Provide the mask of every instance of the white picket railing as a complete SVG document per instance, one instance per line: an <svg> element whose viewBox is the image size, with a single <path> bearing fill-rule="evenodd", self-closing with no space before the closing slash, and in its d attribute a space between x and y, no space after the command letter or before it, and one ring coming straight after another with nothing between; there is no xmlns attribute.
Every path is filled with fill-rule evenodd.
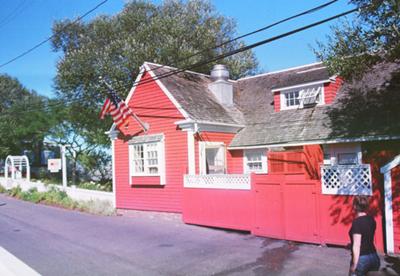
<svg viewBox="0 0 400 276"><path fill-rule="evenodd" d="M249 174L212 174L208 175L184 175L184 188L203 188L224 189L228 189L251 190L251 179Z"/></svg>
<svg viewBox="0 0 400 276"><path fill-rule="evenodd" d="M335 165L331 166L327 165L321 166L321 172L322 192L323 194L346 195L372 195L371 169L369 164L362 164L358 165Z"/></svg>

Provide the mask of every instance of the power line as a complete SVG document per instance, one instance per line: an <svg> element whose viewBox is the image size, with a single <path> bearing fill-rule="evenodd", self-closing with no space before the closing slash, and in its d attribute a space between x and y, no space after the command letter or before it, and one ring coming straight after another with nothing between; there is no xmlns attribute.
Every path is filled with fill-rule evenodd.
<svg viewBox="0 0 400 276"><path fill-rule="evenodd" d="M18 6L14 9L1 20L0 21L0 29L8 24L13 20L28 7L31 3L31 2L26 3L27 1L28 0L23 0L17 5Z"/></svg>
<svg viewBox="0 0 400 276"><path fill-rule="evenodd" d="M6 62L2 64L0 64L0 68L1 68L19 59L33 51L49 41L53 38L59 33L64 30L67 26L65 26L62 30L54 34L36 45L22 53ZM108 1L109 0L104 0L98 4L94 7L85 13L74 20L71 24L75 24L76 23L97 9Z"/></svg>
<svg viewBox="0 0 400 276"><path fill-rule="evenodd" d="M259 32L264 31L278 25L291 20L302 16L308 14L315 12L324 8L338 1L339 0L333 0L312 8L294 15L280 20L251 32L242 35L229 40L208 48L199 51L195 53L177 61L177 63L182 62L180 61L188 60L193 57L205 52L216 49L233 42L245 37L252 35ZM152 69L152 71L156 71L160 69L165 67L167 65L162 65ZM62 103L56 103L56 105L60 105ZM179 66L174 66L177 67ZM80 99L75 99L78 100Z"/></svg>
<svg viewBox="0 0 400 276"><path fill-rule="evenodd" d="M220 60L238 53L246 51L251 49L274 41L297 33L328 22L347 15L359 10L357 7L353 9L322 20L313 23L290 31L267 39L254 43L250 45L239 48L217 56L205 61L201 61L186 67L179 69L173 70L170 72L162 74L148 80L142 81L134 82L132 86L133 87L137 86L139 83L142 84L150 83L150 82L180 73L189 70L199 67L212 62Z"/></svg>
<svg viewBox="0 0 400 276"><path fill-rule="evenodd" d="M260 41L250 45L239 48L240 49L233 50L210 59L196 63L181 69L175 69L170 72L155 76L155 77L148 80L142 81L134 82L132 86L133 88L139 84L144 84L148 83L174 75L215 61L228 57L241 52L246 51L251 49L277 40L297 33L311 28L325 23L344 16L352 13L358 10L358 8L354 9L350 10L336 15L313 23L290 31L267 39ZM55 103L54 106L65 104L65 102L61 102L59 103ZM72 100L71 103L76 102L76 100Z"/></svg>
<svg viewBox="0 0 400 276"><path fill-rule="evenodd" d="M226 41L216 45L197 52L175 62L178 64L173 67L178 67L179 62L184 61L201 54L221 47L236 41L238 40L249 36L269 29L273 27L294 19L300 17L304 15L313 13L329 6L338 1L339 0L333 0L323 4L307 10L294 15L283 19L268 25L251 32L242 35ZM160 66L155 68L151 71L155 71L159 69L163 68L168 65L162 65Z"/></svg>

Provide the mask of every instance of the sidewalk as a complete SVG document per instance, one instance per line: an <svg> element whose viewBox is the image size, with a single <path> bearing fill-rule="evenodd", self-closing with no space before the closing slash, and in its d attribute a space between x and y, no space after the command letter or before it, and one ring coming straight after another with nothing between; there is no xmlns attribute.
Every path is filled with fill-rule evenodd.
<svg viewBox="0 0 400 276"><path fill-rule="evenodd" d="M2 247L0 245L0 275L5 276L39 276L41 275L20 260L6 250Z"/></svg>

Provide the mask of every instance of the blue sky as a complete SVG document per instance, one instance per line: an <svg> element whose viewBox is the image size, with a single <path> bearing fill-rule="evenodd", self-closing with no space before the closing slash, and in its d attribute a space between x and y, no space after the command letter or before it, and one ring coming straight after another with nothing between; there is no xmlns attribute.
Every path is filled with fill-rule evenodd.
<svg viewBox="0 0 400 276"><path fill-rule="evenodd" d="M67 18L75 18L89 10L100 2L100 0L17 0L13 1L5 0L0 0L0 65L40 42L51 35L51 28L54 21ZM238 35L246 33L305 10L324 3L329 0L257 0L238 1L226 0L214 0L212 2L220 14L236 19ZM323 41L330 32L329 26L334 23L328 23L263 46L258 47L254 50L259 61L262 71L272 71L305 64L315 62L316 58L311 49L317 39ZM28 88L36 90L40 94L50 96L54 95L53 84L53 79L56 74L56 63L58 59L58 55L52 51L49 42L28 55L0 69L0 73L5 73L17 78ZM273 29L258 34L245 39L246 43L250 44L333 15L352 8L343 0L339 0L338 2L323 10L279 26ZM120 12L126 1L120 0L110 0L85 19L89 20L100 14L111 15Z"/></svg>

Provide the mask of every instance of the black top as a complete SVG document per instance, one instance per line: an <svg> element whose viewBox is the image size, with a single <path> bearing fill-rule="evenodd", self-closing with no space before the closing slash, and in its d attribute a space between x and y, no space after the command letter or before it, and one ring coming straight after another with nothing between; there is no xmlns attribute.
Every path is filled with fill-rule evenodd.
<svg viewBox="0 0 400 276"><path fill-rule="evenodd" d="M374 244L374 236L376 227L376 223L373 217L369 215L364 215L366 216L361 216L354 219L351 228L349 232L351 243L353 246L353 234L361 234L361 242L360 255L365 255L376 252Z"/></svg>

